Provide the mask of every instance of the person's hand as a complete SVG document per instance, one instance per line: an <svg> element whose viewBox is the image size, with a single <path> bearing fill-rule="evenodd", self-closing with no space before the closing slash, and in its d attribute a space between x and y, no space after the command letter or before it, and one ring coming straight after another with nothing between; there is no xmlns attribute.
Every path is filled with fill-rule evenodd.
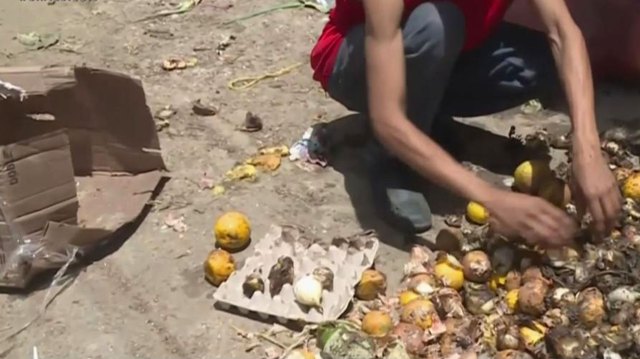
<svg viewBox="0 0 640 359"><path fill-rule="evenodd" d="M593 223L596 234L601 237L607 234L613 229L617 222L622 206L622 198L617 183L613 174L609 168L599 148L597 150L583 151L574 150L573 161L572 165L573 193L579 213L589 212L593 219Z"/></svg>
<svg viewBox="0 0 640 359"><path fill-rule="evenodd" d="M544 247L558 247L571 244L577 230L577 224L566 213L541 198L519 193L497 190L484 204L490 215L490 225L492 230L509 238L521 237L532 245L540 245Z"/></svg>

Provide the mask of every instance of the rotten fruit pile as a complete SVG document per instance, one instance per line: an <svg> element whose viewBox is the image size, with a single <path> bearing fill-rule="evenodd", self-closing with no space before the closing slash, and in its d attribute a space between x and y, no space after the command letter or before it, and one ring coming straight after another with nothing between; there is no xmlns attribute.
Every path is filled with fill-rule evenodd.
<svg viewBox="0 0 640 359"><path fill-rule="evenodd" d="M359 300L347 317L368 339L362 339L360 334L349 334L362 344L356 349L345 343L344 358L389 357L389 347L400 348L407 354L401 358L479 358L518 359L640 358L640 201L640 175L636 160L617 144L605 143L603 148L625 199L620 226L602 240L591 235L589 215L579 219L567 183L569 179L550 170L547 163L536 160L522 163L514 172L514 190L538 196L566 210L582 226L574 246L554 249L534 248L516 239L507 239L492 233L485 224L489 216L479 204L471 203L467 208L467 221L454 221L437 236L457 243L448 245L447 251L431 251L421 246L413 247L400 292L387 297L385 275L373 269L366 271L355 292ZM341 333L355 330L347 326L340 326Z"/></svg>

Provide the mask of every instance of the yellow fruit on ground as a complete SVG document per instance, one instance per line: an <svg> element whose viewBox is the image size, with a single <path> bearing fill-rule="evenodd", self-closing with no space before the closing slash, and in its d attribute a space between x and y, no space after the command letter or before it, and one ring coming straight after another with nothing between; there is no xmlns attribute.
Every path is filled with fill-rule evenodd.
<svg viewBox="0 0 640 359"><path fill-rule="evenodd" d="M400 293L399 297L399 301L401 306L405 306L406 305L414 300L422 298L423 297L419 294L412 290L407 290Z"/></svg>
<svg viewBox="0 0 640 359"><path fill-rule="evenodd" d="M235 271L236 267L235 260L229 252L221 249L216 249L211 251L204 263L204 268L205 278L211 283L216 286L218 286L228 279L231 274Z"/></svg>
<svg viewBox="0 0 640 359"><path fill-rule="evenodd" d="M636 201L640 201L640 173L636 172L628 177L625 181L623 185L622 190L624 197L632 199Z"/></svg>
<svg viewBox="0 0 640 359"><path fill-rule="evenodd" d="M393 324L390 315L384 312L380 311L371 311L365 315L362 321L362 331L373 337L383 337L387 336L389 332L393 329Z"/></svg>
<svg viewBox="0 0 640 359"><path fill-rule="evenodd" d="M528 347L533 347L537 344L542 340L543 340L545 336L544 332L538 329L529 328L529 327L524 326L520 328L520 336L524 344Z"/></svg>
<svg viewBox="0 0 640 359"><path fill-rule="evenodd" d="M474 202L469 202L467 206L467 212L466 210L467 219L471 222L480 225L486 224L489 218L489 214L487 210L483 206L478 203Z"/></svg>
<svg viewBox="0 0 640 359"><path fill-rule="evenodd" d="M632 169L621 167L617 167L617 168L613 170L613 173L615 178L619 185L623 185L625 182L634 172Z"/></svg>
<svg viewBox="0 0 640 359"><path fill-rule="evenodd" d="M463 287L464 281L464 273L461 264L452 256L445 253L440 253L436 260L436 264L434 267L434 273L443 285L454 289L459 290Z"/></svg>
<svg viewBox="0 0 640 359"><path fill-rule="evenodd" d="M214 233L217 245L221 248L230 251L238 250L246 247L249 243L251 236L251 227L248 219L244 214L237 212L227 212L218 218L214 227Z"/></svg>
<svg viewBox="0 0 640 359"><path fill-rule="evenodd" d="M411 302L402 308L401 317L402 322L416 325L424 330L431 328L433 324L434 316L438 316L432 302L427 299L419 299Z"/></svg>
<svg viewBox="0 0 640 359"><path fill-rule="evenodd" d="M571 192L569 186L563 181L556 178L552 178L545 181L541 186L538 195L550 203L558 207L563 208L570 203L571 199Z"/></svg>
<svg viewBox="0 0 640 359"><path fill-rule="evenodd" d="M519 289L513 289L506 293L505 300L507 306L511 312L515 312L517 308L518 303Z"/></svg>
<svg viewBox="0 0 640 359"><path fill-rule="evenodd" d="M371 300L376 299L380 295L385 294L387 286L386 277L383 273L378 271L374 269L368 269L364 271L358 284L357 284L355 293L357 298L361 300Z"/></svg>
<svg viewBox="0 0 640 359"><path fill-rule="evenodd" d="M494 273L490 279L489 282L489 286L491 290L495 291L499 288L505 285L507 277L506 275L500 275L496 273Z"/></svg>
<svg viewBox="0 0 640 359"><path fill-rule="evenodd" d="M547 162L540 160L533 160L529 161L526 161L520 164L514 171L514 187L521 192L531 194L536 194L539 187L545 179L551 175L551 171Z"/></svg>

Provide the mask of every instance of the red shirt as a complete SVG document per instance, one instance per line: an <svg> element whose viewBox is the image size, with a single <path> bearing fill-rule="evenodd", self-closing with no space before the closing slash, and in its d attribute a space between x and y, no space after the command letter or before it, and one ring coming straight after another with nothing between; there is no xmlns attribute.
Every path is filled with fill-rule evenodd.
<svg viewBox="0 0 640 359"><path fill-rule="evenodd" d="M342 41L348 32L354 26L363 23L365 18L364 9L360 0L336 0L336 4L329 14L329 20L311 53L311 66L314 72L313 78L321 83L324 89L326 90ZM463 50L469 50L478 46L488 37L503 18L512 0L450 0L460 8L466 18L466 41ZM404 0L404 20L417 6L429 0Z"/></svg>

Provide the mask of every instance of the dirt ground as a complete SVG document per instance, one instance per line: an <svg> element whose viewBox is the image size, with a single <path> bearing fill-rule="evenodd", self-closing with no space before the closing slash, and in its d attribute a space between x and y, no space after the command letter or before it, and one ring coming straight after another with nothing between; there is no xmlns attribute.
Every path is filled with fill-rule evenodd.
<svg viewBox="0 0 640 359"><path fill-rule="evenodd" d="M137 23L131 21L170 6L171 2L156 0L116 0L58 1L50 6L45 1L5 0L0 3L0 66L85 64L124 72L142 79L152 112L171 104L177 111L159 135L171 178L137 231L113 253L83 269L74 283L56 299L39 321L11 341L0 342L0 358L28 358L36 345L41 358L255 358L260 353L246 353L232 326L258 331L266 324L216 310L211 296L215 289L204 282L200 264L214 244L211 231L215 217L228 210L240 210L252 220L255 239L260 238L271 224L294 223L308 227L325 237L354 234L364 228L377 229L383 242L377 265L388 274L392 287L400 277L402 263L409 257L402 237L374 215L357 148L340 150L333 167L307 172L287 160L274 175L262 175L257 183L242 183L219 198L198 186L202 178L216 178L263 145L291 145L310 125L324 120L339 128L357 123L344 108L330 100L312 80L307 57L326 16L311 9L284 10L224 27L221 22L278 4L277 0L204 0L196 9L184 15ZM505 151L503 137L508 131L511 117L522 131L542 125L558 130L567 129L567 117L551 112L528 116L514 112L464 121L492 131L467 127L465 155L479 166L508 173L519 158L512 152L508 159L487 153ZM9 329L22 326L38 311L47 290L38 290L29 294L0 295L0 339ZM598 111L603 121L640 119L639 91L605 86L599 90ZM279 78L261 82L249 90L237 91L227 89L227 83L234 78L272 72L299 62L304 65ZM60 43L46 50L27 51L13 36L34 31L60 34ZM462 204L438 189L430 191L438 228L443 214L462 211ZM182 71L166 72L159 67L163 59L170 57L197 57L197 66ZM264 130L252 134L236 131L248 110L264 119ZM221 111L214 117L198 117L191 113L191 102L198 98L216 105ZM165 226L166 219L183 216L188 231L179 233ZM217 51L218 44L232 35L236 38L224 51ZM434 229L425 236L433 237Z"/></svg>

